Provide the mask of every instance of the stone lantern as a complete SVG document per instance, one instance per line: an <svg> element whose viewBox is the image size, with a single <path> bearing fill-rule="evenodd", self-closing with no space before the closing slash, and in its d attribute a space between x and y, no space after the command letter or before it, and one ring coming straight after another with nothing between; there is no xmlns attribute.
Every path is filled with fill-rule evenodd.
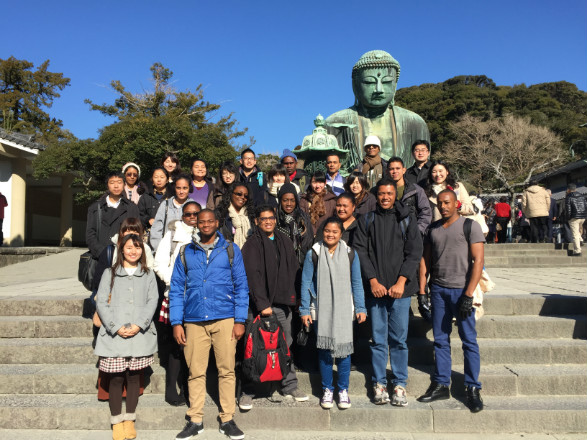
<svg viewBox="0 0 587 440"><path fill-rule="evenodd" d="M325 119L319 114L314 121L315 128L312 134L304 137L301 147L293 151L298 158L304 161L303 169L310 176L319 171L326 173L326 166L325 164L328 153L335 152L339 154L342 162L345 158L348 152L340 148L335 136L327 133L325 126ZM339 171L345 176L349 174L342 169Z"/></svg>

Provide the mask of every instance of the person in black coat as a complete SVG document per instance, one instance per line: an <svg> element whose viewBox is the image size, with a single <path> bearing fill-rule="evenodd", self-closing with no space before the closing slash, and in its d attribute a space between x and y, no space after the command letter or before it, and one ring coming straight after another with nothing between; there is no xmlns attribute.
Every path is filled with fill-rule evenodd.
<svg viewBox="0 0 587 440"><path fill-rule="evenodd" d="M256 208L255 217L256 229L243 246L242 251L250 293L249 314L246 326L258 315L265 316L275 315L283 329L288 346L292 345L292 321L293 307L297 304L296 281L299 270L299 263L291 242L287 236L276 229L276 211L269 205L262 205ZM290 395L297 401L307 401L309 397L298 388L298 382L293 361L290 370L281 382L281 390L284 395ZM243 410L250 410L252 406L252 396L255 390L252 384L244 383L243 392L239 400L239 407Z"/></svg>
<svg viewBox="0 0 587 440"><path fill-rule="evenodd" d="M352 247L354 240L354 236L357 230L358 222L355 216L356 203L353 194L345 192L336 197L336 207L335 214L342 222L344 230L343 230L341 239L349 246ZM315 244L323 239L323 233L324 227L328 219L327 219L318 228L314 241Z"/></svg>
<svg viewBox="0 0 587 440"><path fill-rule="evenodd" d="M123 196L124 184L124 176L119 172L112 172L108 174L106 181L108 189L107 193L89 207L87 216L86 237L86 242L90 251L95 259L98 259L103 250L110 244L113 236L119 232L120 225L125 218L132 217L139 218L140 214L137 206L129 200ZM101 217L101 224L98 226L98 218Z"/></svg>
<svg viewBox="0 0 587 440"><path fill-rule="evenodd" d="M139 200L138 205L141 221L145 230L149 230L153 224L158 208L163 201L171 197L172 193L169 189L169 173L162 167L158 167L153 170L151 181L147 188L147 191L143 194Z"/></svg>
<svg viewBox="0 0 587 440"><path fill-rule="evenodd" d="M391 400L392 405L401 406L407 405L405 389L408 377L408 353L407 340L411 295L418 292L418 271L423 251L422 238L415 219L401 202L396 202L396 185L392 179L383 178L376 185L377 207L375 211L360 217L359 226L354 238L354 246L359 256L365 288L366 303L371 321L372 337L371 352L372 356L374 400L376 404L384 404L390 400L387 388L387 376L386 367L389 359L392 370L392 382L393 390Z"/></svg>

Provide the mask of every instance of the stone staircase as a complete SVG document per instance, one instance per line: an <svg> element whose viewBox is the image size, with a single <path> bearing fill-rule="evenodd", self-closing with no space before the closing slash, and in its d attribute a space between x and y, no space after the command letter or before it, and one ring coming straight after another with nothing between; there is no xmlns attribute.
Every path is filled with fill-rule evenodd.
<svg viewBox="0 0 587 440"><path fill-rule="evenodd" d="M550 267L573 266L587 266L587 251L584 251L580 257L569 256L572 252L573 248L573 244L557 245L550 243L535 244L527 243L506 243L504 244L490 244L485 246L485 263L486 267L498 268L505 267Z"/></svg>
<svg viewBox="0 0 587 440"><path fill-rule="evenodd" d="M481 378L486 410L472 415L463 404L462 350L457 335L453 341L453 399L424 405L414 399L428 388L433 359L431 328L416 315L410 322L410 364L407 407L375 406L369 400L370 377L367 365L351 372L350 392L353 405L349 410L323 410L319 407L320 379L317 373L299 372L299 387L312 395L309 402L299 403L287 401L277 403L257 398L250 413L236 413L236 421L243 430L338 432L337 437L344 433L375 432L436 433L504 433L587 433L587 297L561 295L488 295L485 302L485 316L477 323L482 362ZM18 438L27 438L25 430L45 430L50 438L59 438L63 430L107 430L109 426L108 404L96 400L97 358L91 353L91 323L81 318L82 299L20 299L0 300L0 429L21 433ZM179 432L184 422L185 408L171 407L164 402L164 371L156 362L144 393L139 402L137 427L138 431L165 430ZM204 424L212 429L217 428L215 398L213 393L207 397ZM209 374L209 383L214 384L214 378Z"/></svg>

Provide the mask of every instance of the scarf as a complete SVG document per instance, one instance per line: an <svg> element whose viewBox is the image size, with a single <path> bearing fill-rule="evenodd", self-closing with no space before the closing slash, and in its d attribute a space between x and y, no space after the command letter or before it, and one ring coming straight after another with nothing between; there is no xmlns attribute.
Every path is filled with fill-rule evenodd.
<svg viewBox="0 0 587 440"><path fill-rule="evenodd" d="M277 183L273 182L271 183L270 183L268 191L271 195L277 198L278 196L279 191L284 184L286 182L281 183Z"/></svg>
<svg viewBox="0 0 587 440"><path fill-rule="evenodd" d="M381 157L379 154L374 157L371 157L366 155L363 159L364 165L363 163L362 172L363 174L367 174L368 171L372 169L376 166L381 164Z"/></svg>
<svg viewBox="0 0 587 440"><path fill-rule="evenodd" d="M229 206L228 212L235 230L233 240L233 242L239 246L241 249L245 242L248 237L252 232L251 224L247 214L247 211L245 207L241 208L240 212L235 211L236 210L231 203Z"/></svg>
<svg viewBox="0 0 587 440"><path fill-rule="evenodd" d="M318 329L317 348L330 350L333 358L344 358L353 353L353 328L352 323L353 305L350 268L347 245L341 240L337 246L332 257L331 257L327 248L321 240L319 244L317 275L317 323Z"/></svg>

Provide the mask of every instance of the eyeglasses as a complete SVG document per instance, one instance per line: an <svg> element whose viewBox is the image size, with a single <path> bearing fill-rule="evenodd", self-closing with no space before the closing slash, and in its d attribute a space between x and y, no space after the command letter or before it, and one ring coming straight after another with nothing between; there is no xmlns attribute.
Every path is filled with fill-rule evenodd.
<svg viewBox="0 0 587 440"><path fill-rule="evenodd" d="M428 149L418 149L418 148L413 151L416 153L424 153L428 152Z"/></svg>
<svg viewBox="0 0 587 440"><path fill-rule="evenodd" d="M186 217L197 217L198 212L187 212L183 213L183 216Z"/></svg>
<svg viewBox="0 0 587 440"><path fill-rule="evenodd" d="M276 220L275 216L271 216L269 217L259 217L259 221L262 222L272 222Z"/></svg>
<svg viewBox="0 0 587 440"><path fill-rule="evenodd" d="M246 199L250 198L249 197L247 193L239 192L233 192L233 196L234 195L238 197L242 197Z"/></svg>

